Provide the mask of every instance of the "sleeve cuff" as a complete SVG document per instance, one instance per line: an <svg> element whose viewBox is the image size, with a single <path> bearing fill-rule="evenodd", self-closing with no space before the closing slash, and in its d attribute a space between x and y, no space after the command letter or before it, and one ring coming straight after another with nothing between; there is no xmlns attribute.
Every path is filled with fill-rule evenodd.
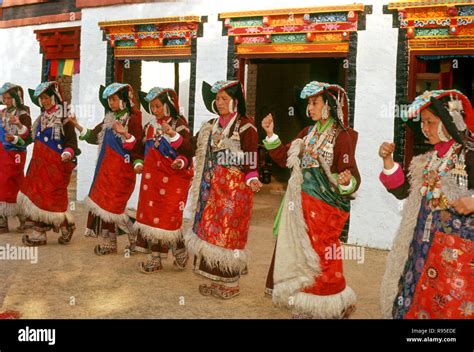
<svg viewBox="0 0 474 352"><path fill-rule="evenodd" d="M123 144L123 148L127 150L132 150L134 147L136 143L136 139L132 134L131 136L128 140L127 138Z"/></svg>
<svg viewBox="0 0 474 352"><path fill-rule="evenodd" d="M348 185L338 185L338 188L341 195L346 195L350 194L354 192L357 185L357 181L354 176L352 176Z"/></svg>
<svg viewBox="0 0 474 352"><path fill-rule="evenodd" d="M280 138L279 140L279 136L277 134L273 134L270 138L268 137L266 137L263 141L264 147L268 150L276 149L277 148L282 144Z"/></svg>
<svg viewBox="0 0 474 352"><path fill-rule="evenodd" d="M405 180L405 175L402 169L399 165L400 164L396 164L396 169L395 167L390 170L383 170L380 174L379 178L382 183L385 187L386 189L390 190L395 189L399 187L404 184ZM388 172L389 174L385 173ZM392 170L395 169L394 171Z"/></svg>
<svg viewBox="0 0 474 352"><path fill-rule="evenodd" d="M183 137L178 133L176 133L176 135L172 138L170 138L170 144L172 148L176 149L180 147L183 141Z"/></svg>
<svg viewBox="0 0 474 352"><path fill-rule="evenodd" d="M188 165L188 159L186 157L182 156L179 156L175 159L181 161L182 163L181 169L186 168Z"/></svg>
<svg viewBox="0 0 474 352"><path fill-rule="evenodd" d="M264 139L268 142L271 143L276 141L280 138L279 137L278 135L274 133L271 137L268 137L268 136Z"/></svg>
<svg viewBox="0 0 474 352"><path fill-rule="evenodd" d="M23 125L21 129L18 132L19 137L24 138L26 138L27 137L29 132L28 128L24 125Z"/></svg>
<svg viewBox="0 0 474 352"><path fill-rule="evenodd" d="M132 134L130 138L125 140L125 143L129 144L133 143L136 139Z"/></svg>
<svg viewBox="0 0 474 352"><path fill-rule="evenodd" d="M386 175L389 176L393 174L398 170L399 166L398 162L397 164L396 162L395 165L390 169L386 169L384 168L382 172Z"/></svg>
<svg viewBox="0 0 474 352"><path fill-rule="evenodd" d="M80 132L79 139L83 141L88 139L90 135L90 133L91 133L89 129L86 128L85 127L81 133Z"/></svg>
<svg viewBox="0 0 474 352"><path fill-rule="evenodd" d="M177 133L173 136L175 137L170 137L170 142L175 142L179 140L181 136L179 135L181 134Z"/></svg>
<svg viewBox="0 0 474 352"><path fill-rule="evenodd" d="M251 181L256 179L257 181L258 179L258 172L256 171L252 171L248 173L245 178L246 185L249 186Z"/></svg>
<svg viewBox="0 0 474 352"><path fill-rule="evenodd" d="M62 156L67 155L68 155L72 158L74 157L75 153L73 149L71 148L66 148L62 154Z"/></svg>
<svg viewBox="0 0 474 352"><path fill-rule="evenodd" d="M136 159L133 164L134 166L135 169L138 166L143 166L144 162L142 159Z"/></svg>

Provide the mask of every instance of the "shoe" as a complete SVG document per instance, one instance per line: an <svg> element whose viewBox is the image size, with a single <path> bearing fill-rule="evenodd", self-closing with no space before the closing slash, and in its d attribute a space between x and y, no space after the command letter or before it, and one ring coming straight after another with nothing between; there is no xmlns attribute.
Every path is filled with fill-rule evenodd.
<svg viewBox="0 0 474 352"><path fill-rule="evenodd" d="M217 285L217 287L213 290L212 295L217 298L220 298L226 300L230 299L238 295L239 295L240 291L239 286L233 287L229 287L222 285Z"/></svg>
<svg viewBox="0 0 474 352"><path fill-rule="evenodd" d="M28 236L30 235L23 235L22 239L22 243L27 246L33 247L46 245L47 244L47 240L45 239L32 239Z"/></svg>
<svg viewBox="0 0 474 352"><path fill-rule="evenodd" d="M158 257L154 257L145 262L140 262L139 265L139 271L146 274L154 273L162 270L163 268L162 264L161 263L161 259L158 255Z"/></svg>
<svg viewBox="0 0 474 352"><path fill-rule="evenodd" d="M76 228L75 229L75 225L69 225L65 227L61 227L61 231L60 229L61 234L59 238L58 239L58 243L62 245L66 245L70 243L72 236Z"/></svg>
<svg viewBox="0 0 474 352"><path fill-rule="evenodd" d="M189 257L188 253L185 248L184 250L176 251L174 254L175 257L173 265L176 267L180 270L184 270L186 267Z"/></svg>
<svg viewBox="0 0 474 352"><path fill-rule="evenodd" d="M95 254L101 256L107 255L110 254L116 254L117 252L117 246L109 243L101 245L96 245L94 249Z"/></svg>
<svg viewBox="0 0 474 352"><path fill-rule="evenodd" d="M211 285L203 284L199 285L199 292L204 296L210 296L212 295L215 288L217 288L218 285L213 283Z"/></svg>

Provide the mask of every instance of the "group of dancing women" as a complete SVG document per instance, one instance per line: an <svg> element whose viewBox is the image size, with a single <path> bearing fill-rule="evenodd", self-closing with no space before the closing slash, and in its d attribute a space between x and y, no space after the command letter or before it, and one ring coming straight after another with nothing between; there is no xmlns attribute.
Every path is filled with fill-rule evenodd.
<svg viewBox="0 0 474 352"><path fill-rule="evenodd" d="M244 91L239 81L219 81L211 85L203 81L202 96L205 106L214 117L203 124L195 135L191 133L176 92L170 88L156 87L147 92L135 94L130 84L114 83L100 89L99 99L106 111L99 125L87 127L67 107L57 82L51 80L29 90L31 101L40 108L40 115L32 122L22 86L6 82L0 89L1 118L0 131L0 233L11 232L11 217L18 217L23 246L44 246L51 241L49 231L58 233L58 245L69 245L76 227L68 196L68 188L72 173L81 157L78 140L98 146L97 161L90 189L85 201L88 211L85 236L97 239L93 252L99 256L118 254L117 236L123 232L128 235L128 244L123 250L131 253L147 253L147 259L139 262L138 271L148 274L161 272L169 251L173 256L173 267L183 271L191 259L194 272L204 278L198 289L201 295L230 300L240 293L239 282L250 266L247 245L254 195L262 188L256 160L261 142L275 164L292 171L275 223L274 231L277 236L265 289L275 305L290 308L295 317L313 319L347 319L356 309L356 294L345 281L341 256L327 257L327 248L341 248L340 237L349 218L350 204L362 182L356 160L357 132L349 126L349 103L346 91L336 84L311 81L299 92L298 99L311 123L285 145L276 133L272 114L265 116L259 126L267 136L260 141L254 118L247 115ZM382 313L385 318L407 319L446 318L473 318L472 274L474 227L474 111L468 98L457 90L426 91L412 102L405 117L407 123L433 146L428 152L414 157L406 168L392 159L396 146L390 142L381 143L379 153L383 166L379 179L388 192L405 201L400 225L389 254L380 292ZM132 215L127 207L137 181L137 174L141 174L137 210ZM138 102L153 118L144 125ZM32 156L25 173L27 146L31 144ZM190 221L182 221L185 207L191 215Z"/></svg>

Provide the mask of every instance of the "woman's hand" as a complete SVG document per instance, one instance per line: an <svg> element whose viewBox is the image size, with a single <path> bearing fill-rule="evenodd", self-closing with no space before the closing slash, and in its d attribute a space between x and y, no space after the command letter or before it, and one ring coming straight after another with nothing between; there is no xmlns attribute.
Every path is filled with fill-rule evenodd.
<svg viewBox="0 0 474 352"><path fill-rule="evenodd" d="M468 215L472 213L474 213L474 197L462 197L452 202L451 205L457 213L461 214L462 215Z"/></svg>
<svg viewBox="0 0 474 352"><path fill-rule="evenodd" d="M394 143L387 142L383 142L385 143L382 143L379 149L379 155L383 160L384 164L384 168L388 170L392 169L395 165L395 164L393 160L393 156L392 156L394 152L396 147Z"/></svg>
<svg viewBox="0 0 474 352"><path fill-rule="evenodd" d="M262 183L257 179L253 179L249 184L249 186L253 192L257 192L261 189L262 185Z"/></svg>
<svg viewBox="0 0 474 352"><path fill-rule="evenodd" d="M125 137L127 137L126 135L128 134L126 129L120 122L116 121L115 121L112 126L112 128L116 133Z"/></svg>
<svg viewBox="0 0 474 352"><path fill-rule="evenodd" d="M21 128L21 123L19 117L15 115L11 115L10 118L10 123L17 126L19 128Z"/></svg>
<svg viewBox="0 0 474 352"><path fill-rule="evenodd" d="M6 134L5 136L5 140L10 143L14 141L14 136L11 134Z"/></svg>
<svg viewBox="0 0 474 352"><path fill-rule="evenodd" d="M67 153L63 153L61 157L62 161L63 162L65 163L71 161L72 159L72 158L71 154Z"/></svg>
<svg viewBox="0 0 474 352"><path fill-rule="evenodd" d="M383 143L382 143L379 149L379 156L383 159L391 159L392 157L392 155L395 150L395 144L393 143L385 142Z"/></svg>
<svg viewBox="0 0 474 352"><path fill-rule="evenodd" d="M178 170L182 168L184 164L183 160L179 159L177 159L173 161L171 165L171 168L175 170Z"/></svg>
<svg viewBox="0 0 474 352"><path fill-rule="evenodd" d="M172 138L177 134L172 128L166 121L163 121L161 124L163 133L167 135Z"/></svg>
<svg viewBox="0 0 474 352"><path fill-rule="evenodd" d="M272 114L270 113L263 119L261 124L263 129L264 129L268 137L271 137L274 133L274 123Z"/></svg>
<svg viewBox="0 0 474 352"><path fill-rule="evenodd" d="M340 185L346 186L350 184L350 181L352 177L351 171L350 170L346 170L338 174L337 183Z"/></svg>

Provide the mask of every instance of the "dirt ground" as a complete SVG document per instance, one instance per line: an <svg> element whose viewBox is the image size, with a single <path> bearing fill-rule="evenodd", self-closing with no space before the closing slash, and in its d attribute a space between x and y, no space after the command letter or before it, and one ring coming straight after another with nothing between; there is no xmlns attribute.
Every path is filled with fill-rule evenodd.
<svg viewBox="0 0 474 352"><path fill-rule="evenodd" d="M10 310L19 311L22 318L249 318L266 319L291 318L289 310L274 307L270 298L263 293L267 273L273 251L275 240L271 233L274 218L282 197L267 188L255 197L253 214L248 245L251 255L248 274L241 278L241 295L227 302L198 294L198 285L204 281L193 273L190 266L182 272L173 268L171 255L164 263L164 271L147 275L137 271L137 263L145 259L145 255L139 254L126 258L122 254L99 257L92 252L97 240L83 236L87 214L82 204L78 203L75 215L78 229L70 245L64 246L57 244L57 234L48 232L48 245L38 248L38 264L32 264L28 261L0 260L0 312ZM344 266L346 280L358 296L357 310L352 318L371 319L380 317L379 298L379 288L384 269L386 252L365 248L365 262L359 265L355 260L345 261ZM22 234L13 232L0 235L0 246L22 246L21 240ZM119 254L128 242L127 236L119 236ZM11 229L16 228L16 220L10 219Z"/></svg>

